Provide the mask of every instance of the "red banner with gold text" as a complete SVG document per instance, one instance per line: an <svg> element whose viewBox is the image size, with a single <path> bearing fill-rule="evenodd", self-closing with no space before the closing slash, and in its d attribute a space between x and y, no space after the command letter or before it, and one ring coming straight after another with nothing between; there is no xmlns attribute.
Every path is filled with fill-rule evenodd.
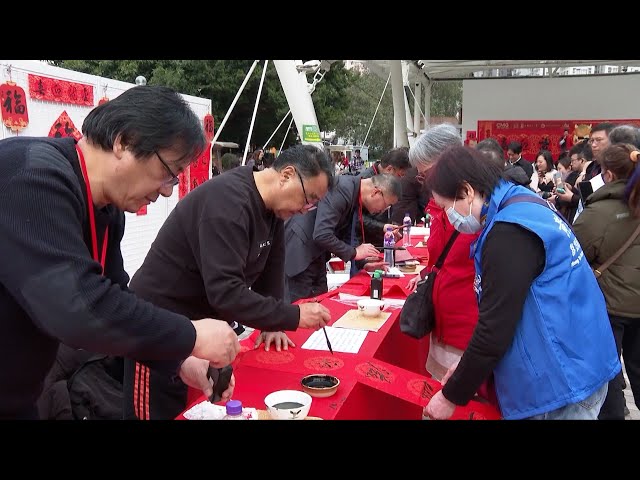
<svg viewBox="0 0 640 480"><path fill-rule="evenodd" d="M29 93L32 98L39 100L51 101L89 106L93 107L94 103L93 86L84 84L29 74Z"/></svg>
<svg viewBox="0 0 640 480"><path fill-rule="evenodd" d="M533 162L538 152L543 149L550 150L554 159L557 159L562 151L570 149L572 145L589 136L591 129L599 123L606 122L617 124L628 124L640 126L640 119L579 119L575 120L481 120L477 122L477 135L478 141L488 138L494 138L499 142L505 153L511 140L521 142L523 148L522 155L526 160ZM567 138L564 146L561 146L560 141L567 130Z"/></svg>

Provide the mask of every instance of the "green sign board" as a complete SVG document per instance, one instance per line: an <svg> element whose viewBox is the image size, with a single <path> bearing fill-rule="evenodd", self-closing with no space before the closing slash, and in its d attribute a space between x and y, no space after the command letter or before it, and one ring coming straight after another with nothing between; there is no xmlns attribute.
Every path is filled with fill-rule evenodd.
<svg viewBox="0 0 640 480"><path fill-rule="evenodd" d="M314 142L322 142L318 125L303 125L303 138L302 136L303 141Z"/></svg>

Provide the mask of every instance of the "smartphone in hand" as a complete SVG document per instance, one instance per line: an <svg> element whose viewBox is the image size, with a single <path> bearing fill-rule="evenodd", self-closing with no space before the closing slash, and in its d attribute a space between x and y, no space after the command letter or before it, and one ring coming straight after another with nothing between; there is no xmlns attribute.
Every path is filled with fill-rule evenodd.
<svg viewBox="0 0 640 480"><path fill-rule="evenodd" d="M555 186L557 192L561 194L565 193L565 189L563 180L560 172L556 171L553 175L553 178Z"/></svg>

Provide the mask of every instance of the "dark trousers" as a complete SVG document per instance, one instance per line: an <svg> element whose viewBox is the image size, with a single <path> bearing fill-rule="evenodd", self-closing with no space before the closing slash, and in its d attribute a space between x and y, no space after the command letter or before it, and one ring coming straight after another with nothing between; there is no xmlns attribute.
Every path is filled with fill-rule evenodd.
<svg viewBox="0 0 640 480"><path fill-rule="evenodd" d="M640 404L640 318L630 318L611 315L609 317L615 339L618 355L622 354L624 365L636 405ZM610 381L607 396L598 416L598 420L624 420L624 413L625 401L624 392L625 384L622 371L615 378Z"/></svg>
<svg viewBox="0 0 640 480"><path fill-rule="evenodd" d="M292 303L300 299L313 297L328 292L326 265L326 256L323 254L318 257L310 264L306 270L293 277L285 276L285 301Z"/></svg>

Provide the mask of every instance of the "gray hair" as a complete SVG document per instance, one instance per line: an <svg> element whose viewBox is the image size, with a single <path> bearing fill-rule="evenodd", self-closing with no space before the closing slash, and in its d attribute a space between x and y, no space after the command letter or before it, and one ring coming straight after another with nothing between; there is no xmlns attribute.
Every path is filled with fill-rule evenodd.
<svg viewBox="0 0 640 480"><path fill-rule="evenodd" d="M385 192L389 193L399 199L402 195L402 185L400 179L396 176L392 174L386 174L382 173L371 177L373 184L378 187Z"/></svg>
<svg viewBox="0 0 640 480"><path fill-rule="evenodd" d="M608 137L611 144L625 143L634 145L636 148L640 148L640 130L632 125L619 125L612 129L609 133Z"/></svg>
<svg viewBox="0 0 640 480"><path fill-rule="evenodd" d="M409 160L412 166L416 168L418 164L429 164L435 160L447 147L454 145L463 145L462 139L457 127L449 123L442 123L431 127L418 137L409 152Z"/></svg>

